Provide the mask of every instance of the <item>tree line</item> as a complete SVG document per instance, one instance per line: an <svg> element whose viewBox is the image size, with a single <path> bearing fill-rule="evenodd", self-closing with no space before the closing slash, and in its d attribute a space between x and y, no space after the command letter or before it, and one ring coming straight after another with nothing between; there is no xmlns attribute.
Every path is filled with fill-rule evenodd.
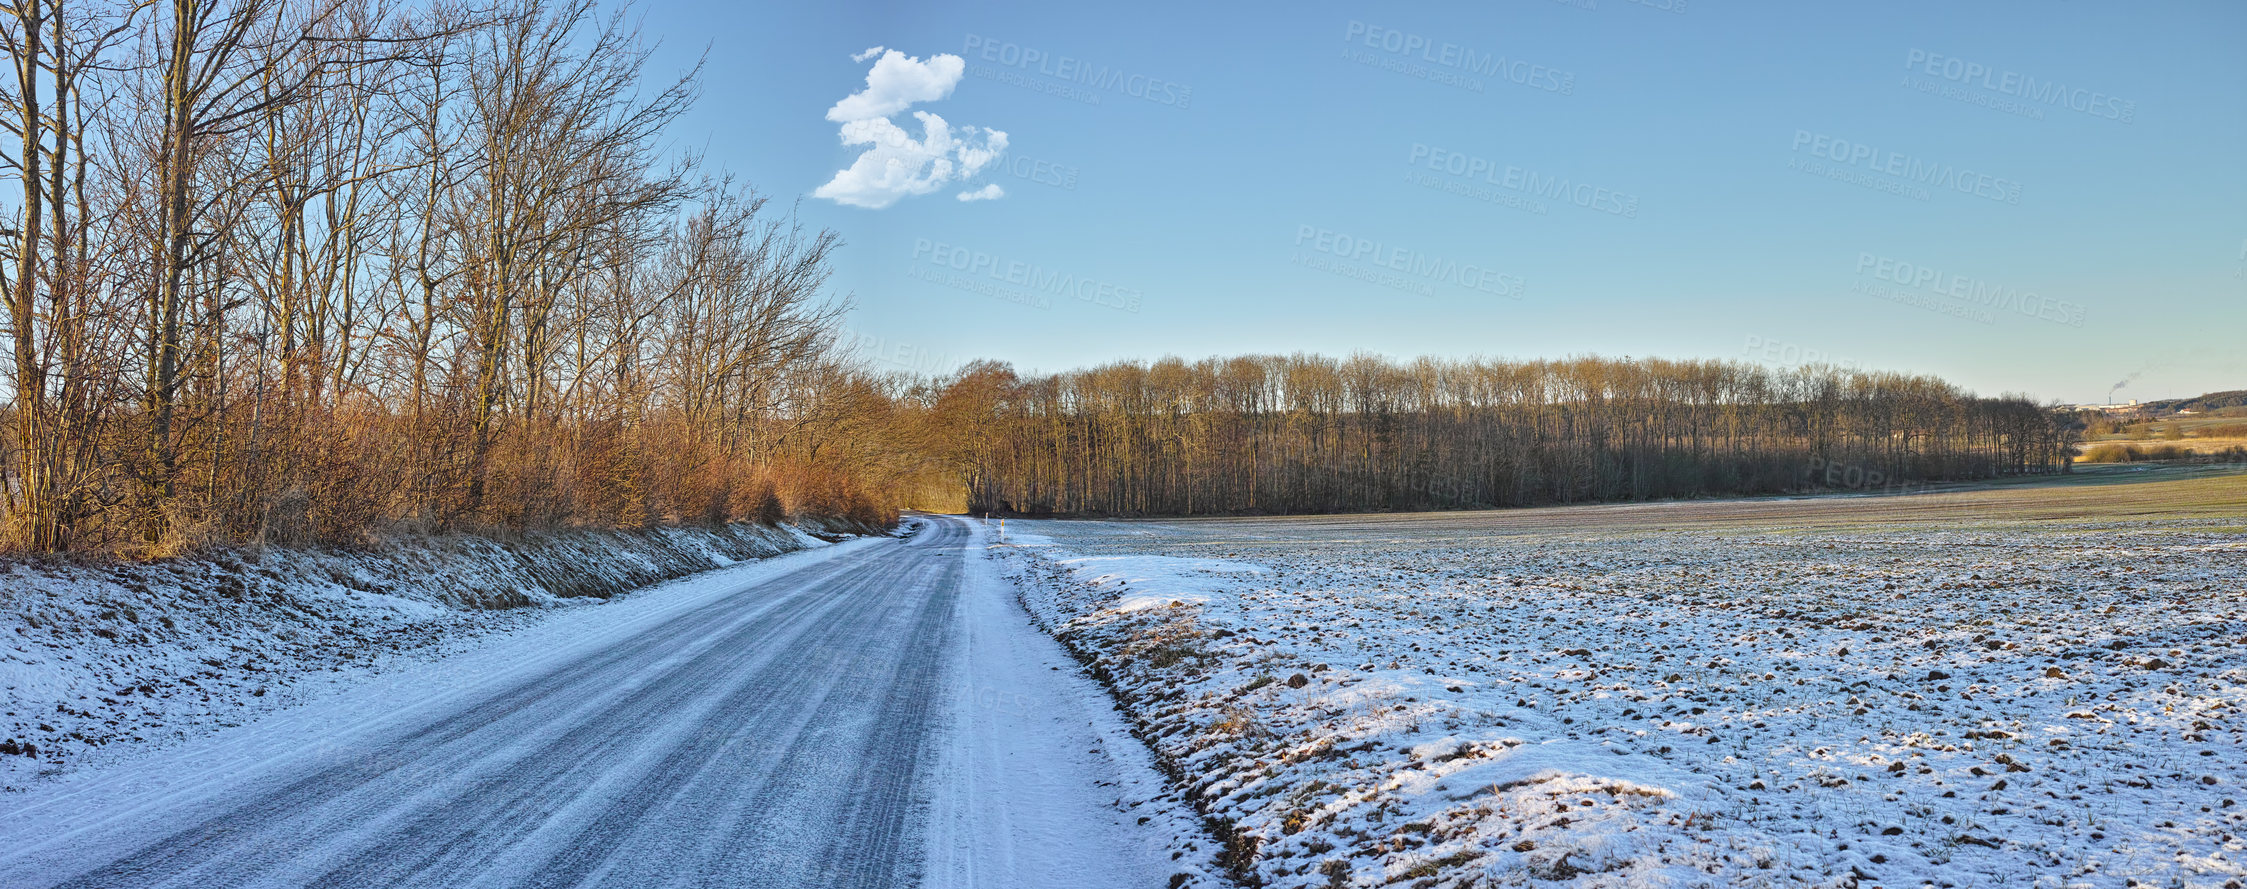
<svg viewBox="0 0 2247 889"><path fill-rule="evenodd" d="M845 303L825 294L836 235L804 228L790 211L663 141L697 95L696 71L660 78L626 11L602 13L593 0L501 0L498 5L337 0L9 0L0 17L12 64L1 90L0 288L8 343L0 452L0 509L8 548L163 554L212 543L362 540L397 529L437 532L816 516L886 521L892 448L879 443L895 386L838 357L834 344Z"/></svg>
<svg viewBox="0 0 2247 889"><path fill-rule="evenodd" d="M950 418L972 510L1021 514L1174 515L1470 508L1851 488L1884 488L1920 482L2062 471L2076 439L2070 422L2024 397L1979 398L1931 377L1819 367L1776 369L1739 362L1581 358L1554 361L1420 360L1292 355L1121 363L1028 378L994 362L971 365L930 395L931 415Z"/></svg>

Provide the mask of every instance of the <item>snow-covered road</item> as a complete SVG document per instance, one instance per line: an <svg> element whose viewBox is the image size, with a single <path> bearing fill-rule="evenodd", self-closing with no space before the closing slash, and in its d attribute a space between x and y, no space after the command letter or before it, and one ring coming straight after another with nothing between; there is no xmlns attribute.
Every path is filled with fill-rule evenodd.
<svg viewBox="0 0 2247 889"><path fill-rule="evenodd" d="M1173 849L1208 846L1097 688L1024 617L975 551L983 533L960 519L927 519L910 539L862 541L702 575L558 619L412 675L392 675L199 743L59 780L0 804L0 885L13 886L1163 886L1179 871L1203 881L1206 851L1172 860Z"/></svg>

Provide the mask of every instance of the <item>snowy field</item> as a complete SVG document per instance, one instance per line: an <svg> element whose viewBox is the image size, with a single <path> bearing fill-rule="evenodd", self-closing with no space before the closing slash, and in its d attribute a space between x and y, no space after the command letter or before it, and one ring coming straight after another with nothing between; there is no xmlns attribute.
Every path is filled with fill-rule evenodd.
<svg viewBox="0 0 2247 889"><path fill-rule="evenodd" d="M1158 522L1010 522L997 554L1034 615L1108 683L1159 756L1230 838L1227 864L1272 886L1646 886L2227 887L2247 882L2247 475L2231 471L2095 475L2065 484L1911 495L1582 507L1506 512Z"/></svg>

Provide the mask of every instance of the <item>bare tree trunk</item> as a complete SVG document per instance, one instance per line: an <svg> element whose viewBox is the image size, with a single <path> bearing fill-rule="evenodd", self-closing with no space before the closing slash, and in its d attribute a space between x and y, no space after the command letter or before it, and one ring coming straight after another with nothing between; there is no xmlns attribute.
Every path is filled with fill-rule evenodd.
<svg viewBox="0 0 2247 889"><path fill-rule="evenodd" d="M14 123L21 136L21 149L15 160L24 205L17 232L14 280L6 282L12 344L17 485L9 491L10 510L22 525L19 532L28 546L39 550L59 548L63 542L50 452L45 443L50 420L44 357L36 340L39 263L48 189L41 165L46 149L39 93L39 76L46 22L40 0L18 0L14 12L19 45L12 54L17 85Z"/></svg>

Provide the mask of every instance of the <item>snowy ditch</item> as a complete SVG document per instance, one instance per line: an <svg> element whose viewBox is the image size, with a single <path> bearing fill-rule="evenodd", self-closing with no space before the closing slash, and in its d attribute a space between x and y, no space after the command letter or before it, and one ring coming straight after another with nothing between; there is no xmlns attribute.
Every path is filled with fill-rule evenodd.
<svg viewBox="0 0 2247 889"><path fill-rule="evenodd" d="M992 550L1031 614L1106 683L1144 740L1228 844L1224 861L1244 883L1279 887L1690 886L2244 886L2247 873L2247 542L2222 524L1927 526L1864 532L1586 530L1511 536L1366 518L1309 522L1015 522Z"/></svg>
<svg viewBox="0 0 2247 889"><path fill-rule="evenodd" d="M38 778L234 726L378 673L411 675L428 692L473 683L480 678L420 667L491 635L509 632L544 618L552 608L593 603L661 581L826 543L802 529L739 525L722 528L668 528L637 532L582 531L531 535L505 542L479 538L412 539L369 552L273 549L230 552L151 563L84 564L16 561L0 564L0 786L19 790Z"/></svg>

